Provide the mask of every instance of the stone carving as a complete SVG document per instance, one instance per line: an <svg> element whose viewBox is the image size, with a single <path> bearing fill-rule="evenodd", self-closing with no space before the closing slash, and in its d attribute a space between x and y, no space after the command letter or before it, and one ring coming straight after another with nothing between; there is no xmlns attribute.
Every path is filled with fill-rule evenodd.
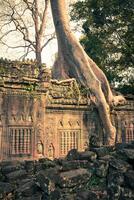
<svg viewBox="0 0 134 200"><path fill-rule="evenodd" d="M48 146L48 157L49 159L53 159L55 156L55 149L52 143Z"/></svg>
<svg viewBox="0 0 134 200"><path fill-rule="evenodd" d="M0 91L2 91L6 88L14 89L19 91L20 90L33 92L37 91L46 92L44 89L45 85L44 86L43 82L49 82L51 77L51 74L50 69L49 71L43 63L42 65L43 70L42 71L39 75L39 71L38 66L36 61L31 60L17 61L13 61L5 59L0 59Z"/></svg>
<svg viewBox="0 0 134 200"><path fill-rule="evenodd" d="M16 121L16 115L12 115L11 117L11 121Z"/></svg>
<svg viewBox="0 0 134 200"><path fill-rule="evenodd" d="M43 128L41 124L37 124L36 131L36 135L37 141L44 139L43 138L43 134L44 136L43 132Z"/></svg>
<svg viewBox="0 0 134 200"><path fill-rule="evenodd" d="M55 80L51 80L51 81L48 94L48 99L49 103L58 104L67 104L65 105L73 104L77 105L80 104L85 105L87 104L87 100L86 96L82 95L80 91L77 83L75 79L68 79L70 80L59 81Z"/></svg>
<svg viewBox="0 0 134 200"><path fill-rule="evenodd" d="M58 129L80 129L80 121L76 119L72 119L74 118L68 120L65 118L60 120L59 119L58 125Z"/></svg>
<svg viewBox="0 0 134 200"><path fill-rule="evenodd" d="M40 139L37 143L37 153L43 156L44 156L44 146L41 140Z"/></svg>
<svg viewBox="0 0 134 200"><path fill-rule="evenodd" d="M54 129L51 127L47 127L46 130L46 136L47 146L49 142L50 144L52 142L54 138L54 133L53 135Z"/></svg>
<svg viewBox="0 0 134 200"><path fill-rule="evenodd" d="M5 59L0 59L0 64L1 68L0 70L0 74L7 77L11 76L17 79L19 77L27 76L30 77L38 77L38 67L36 61L32 60L15 61L13 61Z"/></svg>
<svg viewBox="0 0 134 200"><path fill-rule="evenodd" d="M61 125L61 127L65 126L63 124L63 121L61 119L59 122L59 128Z"/></svg>
<svg viewBox="0 0 134 200"><path fill-rule="evenodd" d="M15 127L16 130L19 126L18 132L14 132L14 137L19 138L16 146L23 150L25 148L25 152L30 152L31 158L34 158L35 153L38 157L47 156L52 158L66 155L69 149L78 148L78 150L83 151L88 145L90 136L91 137L90 142L95 146L99 146L100 140L104 141L103 129L99 121L95 107L92 102L94 101L93 97L88 99L86 93L86 89L79 89L78 85L74 79L62 80L64 81L50 80L50 71L44 67L40 75L36 67L36 62L28 60L20 62L16 61L0 60L0 125L3 131L1 140L2 148L2 159L13 159L11 152L9 150L10 137L8 137L8 133L9 127ZM113 123L116 122L117 134L120 135L118 142L122 142L122 133L124 134L125 142L131 141L134 137L134 128L133 124L134 120L134 96L129 96L128 99L127 105L121 105L113 109L116 112L112 112ZM129 123L124 124L122 123L128 119ZM28 125L36 131L29 130ZM30 157L25 157L26 159Z"/></svg>
<svg viewBox="0 0 134 200"><path fill-rule="evenodd" d="M68 121L69 126L71 127L72 125L72 121Z"/></svg>
<svg viewBox="0 0 134 200"><path fill-rule="evenodd" d="M77 125L80 126L80 122L78 121L77 120Z"/></svg>

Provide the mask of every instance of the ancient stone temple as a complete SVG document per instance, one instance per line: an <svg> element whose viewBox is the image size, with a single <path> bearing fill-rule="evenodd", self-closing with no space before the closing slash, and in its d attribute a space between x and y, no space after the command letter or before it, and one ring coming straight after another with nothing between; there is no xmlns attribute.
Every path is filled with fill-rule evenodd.
<svg viewBox="0 0 134 200"><path fill-rule="evenodd" d="M55 158L64 157L70 149L78 149L79 151L83 151L88 147L90 139L93 136L97 138L99 145L103 144L105 140L105 135L103 132L101 124L95 106L86 96L86 92L80 89L74 79L65 80L64 82L59 82L55 80L51 80L50 71L44 67L44 69L41 74L38 73L38 69L33 61L15 62L4 60L0 60L0 160L17 159L36 159L44 157L47 157L51 159ZM134 99L132 95L127 98L127 105L117 107L112 111L111 116L117 129L117 136L116 140L118 143L127 142L134 140Z"/></svg>

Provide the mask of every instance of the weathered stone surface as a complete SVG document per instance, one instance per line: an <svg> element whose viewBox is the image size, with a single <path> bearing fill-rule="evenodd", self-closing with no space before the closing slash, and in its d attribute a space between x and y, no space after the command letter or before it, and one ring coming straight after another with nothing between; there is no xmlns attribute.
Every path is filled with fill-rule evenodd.
<svg viewBox="0 0 134 200"><path fill-rule="evenodd" d="M53 200L60 200L61 196L61 191L58 189L55 190L50 193L50 199Z"/></svg>
<svg viewBox="0 0 134 200"><path fill-rule="evenodd" d="M44 195L48 196L50 193L51 192L55 190L55 184L53 180L52 180L50 176L46 176L46 175L43 171L39 173L38 173L36 177L36 183L41 189L44 193Z"/></svg>
<svg viewBox="0 0 134 200"><path fill-rule="evenodd" d="M82 188L82 184L86 183L89 179L91 177L91 173L86 169L80 168L81 169L71 170L67 172L64 172L60 173L60 177L62 178L62 181L60 186L61 188L64 187L70 188L76 186L76 185L80 187L81 186Z"/></svg>
<svg viewBox="0 0 134 200"><path fill-rule="evenodd" d="M126 172L125 175L126 186L128 186L132 189L134 190L134 170L130 170Z"/></svg>
<svg viewBox="0 0 134 200"><path fill-rule="evenodd" d="M1 168L9 166L16 166L20 165L20 162L16 160L11 161L9 160L5 161L5 160L0 163Z"/></svg>
<svg viewBox="0 0 134 200"><path fill-rule="evenodd" d="M15 181L19 179L24 178L26 177L27 173L25 170L17 170L13 172L7 174L6 176L9 181Z"/></svg>
<svg viewBox="0 0 134 200"><path fill-rule="evenodd" d="M87 160L60 160L60 162L57 162L59 169L59 171L65 171L81 168L88 168L89 164L89 161Z"/></svg>
<svg viewBox="0 0 134 200"><path fill-rule="evenodd" d="M84 152L80 152L79 155L79 160L83 160L94 161L95 160L97 156L95 152L90 151L86 151Z"/></svg>
<svg viewBox="0 0 134 200"><path fill-rule="evenodd" d="M82 191L78 191L76 195L76 199L79 200L99 200L99 199L103 200L107 200L107 193L105 190L104 192L98 191L94 191L88 190L90 191L84 190Z"/></svg>
<svg viewBox="0 0 134 200"><path fill-rule="evenodd" d="M107 161L101 160L97 160L95 163L95 174L100 177L106 177L108 172L109 163Z"/></svg>
<svg viewBox="0 0 134 200"><path fill-rule="evenodd" d="M131 166L125 161L118 159L114 159L109 162L110 167L111 167L119 171L120 172L125 172L129 169L131 169Z"/></svg>
<svg viewBox="0 0 134 200"><path fill-rule="evenodd" d="M36 161L32 160L29 160L25 161L25 168L28 173L34 174L35 172Z"/></svg>
<svg viewBox="0 0 134 200"><path fill-rule="evenodd" d="M134 160L128 158L125 153L123 156L115 151L112 152L112 158L109 154L105 156L91 160L89 158L89 150L86 155L85 151L83 154L76 152L76 156L71 158L71 160L63 159L56 159L53 161L46 159L41 159L38 161L32 161L18 162L15 164L8 162L5 164L0 163L0 171L1 175L5 174L6 178L5 180L0 182L0 199L3 200L57 200L94 200L134 200L134 172L132 163L129 162ZM82 159L80 161L80 155ZM85 166L82 169L81 166ZM17 168L19 165L20 169ZM79 157L78 159L77 154Z"/></svg>
<svg viewBox="0 0 134 200"><path fill-rule="evenodd" d="M34 180L30 180L24 184L19 186L19 188L17 188L16 192L18 193L18 197L19 196L29 197L35 194L39 189L37 185L36 185Z"/></svg>
<svg viewBox="0 0 134 200"><path fill-rule="evenodd" d="M29 197L25 197L23 196L17 197L18 199L16 200L41 200L42 198L42 194L40 193L36 194L35 194ZM12 199L11 198L11 200L12 200Z"/></svg>
<svg viewBox="0 0 134 200"><path fill-rule="evenodd" d="M90 199L94 200L97 200L97 197L95 193L92 193L92 199L90 196L90 191L84 190L86 191L81 191L77 192L76 199L79 200L92 200Z"/></svg>
<svg viewBox="0 0 134 200"><path fill-rule="evenodd" d="M113 200L119 200L121 193L121 187L118 185L111 185L110 189L109 187L108 190L108 195L109 193L108 199Z"/></svg>
<svg viewBox="0 0 134 200"><path fill-rule="evenodd" d="M12 192L13 192L14 188L15 190L14 186L9 183L4 182L0 182L0 199L4 197L3 196Z"/></svg>
<svg viewBox="0 0 134 200"><path fill-rule="evenodd" d="M22 167L19 165L8 165L10 166L5 166L2 168L2 172L3 174L7 174L15 171L20 169Z"/></svg>
<svg viewBox="0 0 134 200"><path fill-rule="evenodd" d="M122 151L122 155L123 153L126 157L128 159L134 160L134 149L123 149Z"/></svg>
<svg viewBox="0 0 134 200"><path fill-rule="evenodd" d="M117 143L115 146L117 151L127 148L128 149L134 149L134 145L132 140L131 143Z"/></svg>
<svg viewBox="0 0 134 200"><path fill-rule="evenodd" d="M29 182L30 182L30 181L35 179L34 176L35 175L29 175L21 179L19 179L19 182L17 182L18 187L20 187L25 184Z"/></svg>
<svg viewBox="0 0 134 200"><path fill-rule="evenodd" d="M77 150L75 149L73 149L69 151L66 157L67 160L79 160L79 154Z"/></svg>
<svg viewBox="0 0 134 200"><path fill-rule="evenodd" d="M41 158L43 159L39 159L39 163L41 163L41 165L42 169L46 169L55 167L56 166L55 162L51 160L46 158Z"/></svg>
<svg viewBox="0 0 134 200"><path fill-rule="evenodd" d="M130 190L132 189L126 188L122 188L121 197L120 195L120 200L133 200L134 198L134 191Z"/></svg>
<svg viewBox="0 0 134 200"><path fill-rule="evenodd" d="M109 153L113 150L111 146L111 149L107 147L101 147L99 148L92 148L90 149L96 153L98 157L103 157L107 155L109 155Z"/></svg>
<svg viewBox="0 0 134 200"><path fill-rule="evenodd" d="M46 178L47 177L50 181L50 183L51 181L53 185L54 184L59 185L61 183L61 179L59 171L59 167L55 168L51 168L46 170L42 170L39 172L38 173L36 176L38 181L38 174L40 177L40 175Z"/></svg>
<svg viewBox="0 0 134 200"><path fill-rule="evenodd" d="M109 189L112 185L116 185L114 186L118 185L122 186L124 183L124 178L123 174L118 171L114 171L110 170L110 174L109 172L107 179L108 179L108 185Z"/></svg>
<svg viewBox="0 0 134 200"><path fill-rule="evenodd" d="M47 169L56 167L56 165L55 161L50 160L45 158L39 159L39 162L36 163L34 169L36 171L46 170Z"/></svg>
<svg viewBox="0 0 134 200"><path fill-rule="evenodd" d="M61 167L61 171L67 171L80 168L80 162L77 160L68 161L64 160L62 163Z"/></svg>
<svg viewBox="0 0 134 200"><path fill-rule="evenodd" d="M121 171L113 170L110 169L110 174L109 172L107 179L108 183L107 187L108 185L108 190L109 198L111 198L111 200L116 200L116 199L118 200L121 194L123 183L124 185L124 177L122 173L119 172Z"/></svg>
<svg viewBox="0 0 134 200"><path fill-rule="evenodd" d="M5 177L2 172L0 168L0 179L1 183L3 181L5 181Z"/></svg>

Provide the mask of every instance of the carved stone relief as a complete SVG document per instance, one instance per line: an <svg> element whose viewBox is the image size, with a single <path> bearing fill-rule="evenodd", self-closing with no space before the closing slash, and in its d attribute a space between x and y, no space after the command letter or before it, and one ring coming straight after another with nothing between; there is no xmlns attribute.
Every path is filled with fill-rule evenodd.
<svg viewBox="0 0 134 200"><path fill-rule="evenodd" d="M50 159L54 159L55 157L55 149L52 143L48 146L48 158Z"/></svg>
<svg viewBox="0 0 134 200"><path fill-rule="evenodd" d="M45 156L44 155L44 133L43 129L42 124L38 123L35 130L35 134L36 140L35 138L36 147L36 151L39 157Z"/></svg>
<svg viewBox="0 0 134 200"><path fill-rule="evenodd" d="M43 129L43 128L41 124L38 124L36 127L36 139L39 140L43 140L43 134L44 136Z"/></svg>
<svg viewBox="0 0 134 200"><path fill-rule="evenodd" d="M42 141L40 139L37 143L37 153L41 155L42 156L44 156L44 145Z"/></svg>
<svg viewBox="0 0 134 200"><path fill-rule="evenodd" d="M69 118L70 119L63 118L65 119L60 119L58 123L58 129L81 129L81 123L79 119L75 119L71 118L73 119Z"/></svg>

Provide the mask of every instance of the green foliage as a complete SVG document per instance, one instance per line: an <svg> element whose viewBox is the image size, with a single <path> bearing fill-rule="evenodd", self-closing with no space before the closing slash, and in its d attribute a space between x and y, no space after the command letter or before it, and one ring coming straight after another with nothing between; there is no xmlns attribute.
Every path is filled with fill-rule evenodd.
<svg viewBox="0 0 134 200"><path fill-rule="evenodd" d="M37 91L35 90L38 88L38 84L36 83L32 83L34 84L26 84L25 86L25 90L31 92Z"/></svg>
<svg viewBox="0 0 134 200"><path fill-rule="evenodd" d="M134 47L133 43L134 39L133 28L134 19L133 15L134 1L132 0L83 0L76 3L72 5L72 9L71 14L72 20L82 24L82 30L83 36L80 41L88 55L91 57L104 72L109 80L115 87L118 82L118 88L122 91L130 92L134 93L134 91L129 88L133 88L132 84L134 81L134 76L128 76L134 73L133 62L133 53ZM127 82L123 80L126 76L126 72L129 68L131 72L128 72L127 76ZM127 85L127 91L123 88Z"/></svg>
<svg viewBox="0 0 134 200"><path fill-rule="evenodd" d="M101 178L95 175L93 175L89 180L86 187L88 188L86 189L93 189L98 188L102 188L106 186L106 180L103 178Z"/></svg>
<svg viewBox="0 0 134 200"><path fill-rule="evenodd" d="M0 74L4 74L8 73L8 72L7 68L4 67L0 65Z"/></svg>

